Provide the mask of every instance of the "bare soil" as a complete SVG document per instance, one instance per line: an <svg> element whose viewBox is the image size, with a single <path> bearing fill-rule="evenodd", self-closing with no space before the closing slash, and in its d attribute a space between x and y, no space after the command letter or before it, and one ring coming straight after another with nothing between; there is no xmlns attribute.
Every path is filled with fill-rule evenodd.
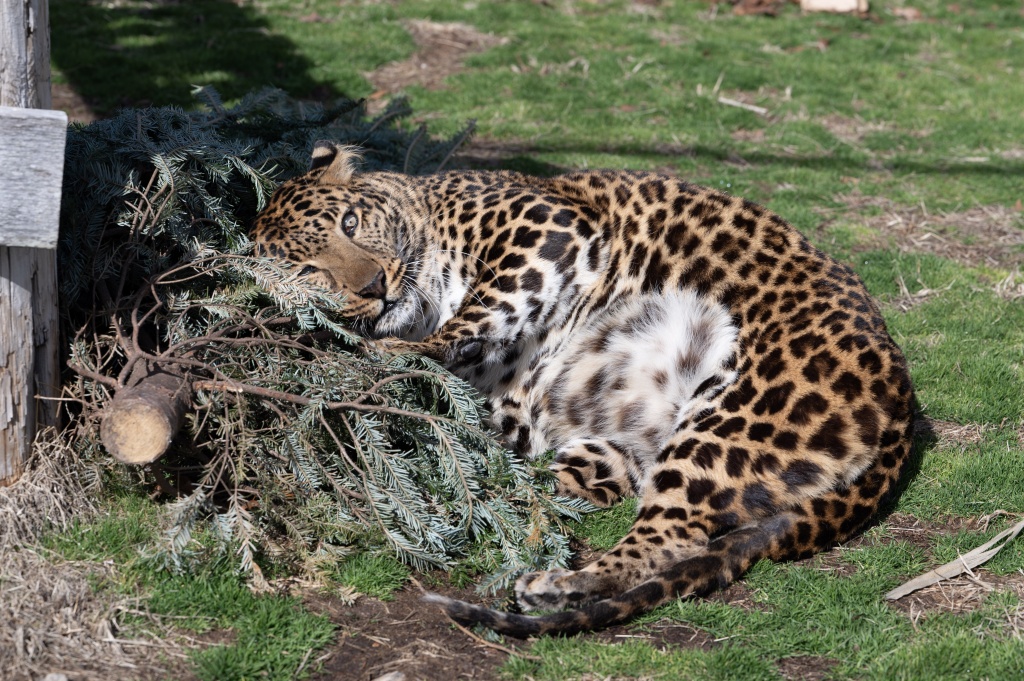
<svg viewBox="0 0 1024 681"><path fill-rule="evenodd" d="M973 423L963 424L937 419L925 418L919 419L915 429L918 434L925 434L934 437L940 446L947 448L953 446L965 446L981 442L986 431L995 429L996 426L989 424L977 424Z"/></svg>
<svg viewBox="0 0 1024 681"><path fill-rule="evenodd" d="M1024 575L995 575L982 569L974 571L974 575L964 575L923 588L892 603L892 606L905 613L916 623L921 617L934 613L946 612L957 614L970 612L981 607L988 595L995 591L1011 591L1019 597L1024 597Z"/></svg>
<svg viewBox="0 0 1024 681"><path fill-rule="evenodd" d="M820 681L828 677L829 672L838 662L828 658L817 656L796 656L778 660L777 665L781 676L788 681Z"/></svg>
<svg viewBox="0 0 1024 681"><path fill-rule="evenodd" d="M733 0L733 13L737 15L757 15L776 16L788 0Z"/></svg>
<svg viewBox="0 0 1024 681"><path fill-rule="evenodd" d="M973 611L983 604L987 595L995 591L1011 591L1024 599L1024 573L996 575L981 567L973 572L916 591L889 604L909 616L915 624L923 616L944 612L958 614ZM931 557L937 536L954 534L962 530L984 532L991 518L952 518L939 522L925 521L908 514L894 513L887 518L887 532L891 540L902 541L922 549L925 555ZM820 567L841 575L852 573L857 569L842 560L842 552L880 541L869 536L860 535L840 547L811 559ZM1006 626L1019 633L1024 625L1024 607L1008 613ZM933 559L934 567L939 562Z"/></svg>
<svg viewBox="0 0 1024 681"><path fill-rule="evenodd" d="M64 111L68 116L69 123L77 122L87 124L94 122L98 117L85 99L68 84L54 83L51 88L52 109Z"/></svg>
<svg viewBox="0 0 1024 681"><path fill-rule="evenodd" d="M305 601L312 611L326 613L339 627L339 633L320 674L313 678L325 681L342 678L354 681L367 681L392 673L403 673L408 680L443 681L458 679L496 679L498 669L508 657L508 653L493 647L455 628L439 608L423 605L419 589L408 587L394 594L394 600L387 602L368 597L359 597L353 605L346 605L338 600L321 596L312 596ZM438 589L449 596L479 601L471 590Z"/></svg>
<svg viewBox="0 0 1024 681"><path fill-rule="evenodd" d="M405 26L416 44L417 51L408 59L387 64L365 75L377 91L369 98L373 100L385 95L395 94L412 85L417 85L432 90L442 89L446 78L462 70L467 57L503 43L508 39L489 34L484 34L473 27L462 23L441 23L424 20L405 21Z"/></svg>
<svg viewBox="0 0 1024 681"><path fill-rule="evenodd" d="M321 595L310 595L304 601L311 610L327 614L340 627L337 641L329 650L322 669L315 679L319 681L342 678L358 681L371 681L389 674L402 674L406 680L445 681L456 679L498 679L498 671L511 654L529 655L532 642L506 639L499 646L454 625L439 608L424 605L418 588L408 587L394 594L394 600L386 602L362 596L352 605ZM584 635L593 640L612 644L641 639L659 650L680 649L711 649L720 645L708 633L682 622L662 620L646 625L623 625ZM749 590L742 584L733 584L727 589L712 596L713 600L740 607L753 608ZM432 584L431 590L470 602L488 604L475 591ZM786 678L815 679L822 677L805 675Z"/></svg>

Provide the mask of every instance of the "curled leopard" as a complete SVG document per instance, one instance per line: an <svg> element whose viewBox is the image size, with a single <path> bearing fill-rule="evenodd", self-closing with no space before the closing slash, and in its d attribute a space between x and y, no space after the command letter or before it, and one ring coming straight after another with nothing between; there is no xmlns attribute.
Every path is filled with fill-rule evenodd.
<svg viewBox="0 0 1024 681"><path fill-rule="evenodd" d="M353 149L318 142L308 173L283 183L253 226L253 240L264 254L294 263L300 274L347 297L347 310L361 330L394 351L414 351L437 359L488 397L494 426L508 446L526 458L556 449L552 466L561 491L606 507L624 496L638 496L638 515L628 534L611 550L581 569L525 573L514 586L521 609L561 610L541 616L504 612L432 595L457 622L480 624L513 636L576 632L615 624L673 598L702 595L729 584L760 559L786 560L807 557L862 530L897 484L911 449L913 393L904 356L889 335L878 308L853 270L815 248L783 219L754 203L661 174L592 170L543 179L505 171L454 171L419 177L386 172L361 172Z"/></svg>

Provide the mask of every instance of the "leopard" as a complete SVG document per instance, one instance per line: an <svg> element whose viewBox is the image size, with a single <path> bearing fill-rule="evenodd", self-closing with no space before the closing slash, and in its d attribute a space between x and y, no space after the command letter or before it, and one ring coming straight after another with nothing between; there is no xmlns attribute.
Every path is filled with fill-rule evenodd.
<svg viewBox="0 0 1024 681"><path fill-rule="evenodd" d="M461 624L480 625L509 636L566 635L621 623L672 599L704 597L740 578L755 562L804 559L856 536L898 490L911 455L915 397L905 357L889 333L879 307L853 269L820 250L785 220L756 203L667 174L627 170L583 170L542 178L505 170L452 170L419 176L362 168L358 149L331 142L315 144L308 172L280 184L250 232L258 254L289 263L294 275L343 296L351 324L385 352L419 352L467 381L487 399L495 432L516 455L528 459L548 454L557 492L606 508L626 497L637 498L634 524L615 546L579 569L556 568L526 572L513 585L517 608L501 610L433 594L425 596Z"/></svg>

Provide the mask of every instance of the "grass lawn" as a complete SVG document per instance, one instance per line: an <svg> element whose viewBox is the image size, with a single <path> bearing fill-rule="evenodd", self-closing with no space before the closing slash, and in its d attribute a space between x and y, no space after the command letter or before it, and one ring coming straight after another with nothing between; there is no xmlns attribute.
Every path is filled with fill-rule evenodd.
<svg viewBox="0 0 1024 681"><path fill-rule="evenodd" d="M189 86L212 83L228 100L267 83L321 100L344 92L378 106L399 93L411 97L415 123L449 134L475 118L479 132L462 162L540 172L587 167L659 169L762 202L791 221L822 248L854 266L883 305L891 331L908 356L924 415L914 471L901 497L875 527L848 545L797 565L758 564L740 583L710 600L673 603L610 633L520 644L512 657L485 647L469 648L467 656L491 655L489 667L474 667L476 678L543 679L1011 679L1024 677L1024 544L1020 539L977 573L888 605L881 594L909 578L965 552L1024 514L1024 50L1024 9L1019 1L874 0L869 16L805 15L786 2L777 16L735 16L729 3L666 0L424 1L251 0L186 2L51 0L54 82L77 116L103 115L124 104L190 104ZM113 560L127 567L106 589L142 589L152 611L180 618L193 631L227 630L228 637L192 657L192 673L203 679L284 678L310 673L323 650L336 651L323 678L371 678L391 660L409 659L410 678L445 678L428 653L430 641L476 643L440 620L406 640L395 612L418 616L414 596L392 591L409 577L404 567L363 554L338 567L339 582L395 603L328 612L345 635L339 644L328 620L286 597L252 597L223 565L196 579L172 578L137 565L117 535L149 526L147 504L121 500L107 520L74 531L106 536L94 546L75 533L53 538L49 549L66 560ZM629 506L590 515L579 535L594 551L615 542L631 520ZM442 575L417 575L416 579L447 583Z"/></svg>

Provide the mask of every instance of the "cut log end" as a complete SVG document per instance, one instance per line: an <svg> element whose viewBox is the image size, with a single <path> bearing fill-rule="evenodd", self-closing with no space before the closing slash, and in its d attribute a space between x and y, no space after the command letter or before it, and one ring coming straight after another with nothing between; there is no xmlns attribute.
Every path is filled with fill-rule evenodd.
<svg viewBox="0 0 1024 681"><path fill-rule="evenodd" d="M161 373L148 375L133 387L122 389L104 410L100 431L101 440L109 453L118 460L130 464L141 465L154 462L166 452L181 425L188 400L188 391L185 381L179 377Z"/></svg>
<svg viewBox="0 0 1024 681"><path fill-rule="evenodd" d="M109 453L122 462L133 464L144 464L153 462L165 453L174 437L176 426L162 409L145 401L128 399L109 409L101 424L101 438Z"/></svg>

